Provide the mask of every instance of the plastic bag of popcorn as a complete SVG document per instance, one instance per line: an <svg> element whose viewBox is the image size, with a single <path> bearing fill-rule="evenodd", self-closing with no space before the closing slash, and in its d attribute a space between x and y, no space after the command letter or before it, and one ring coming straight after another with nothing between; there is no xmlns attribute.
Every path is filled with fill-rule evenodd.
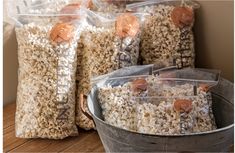
<svg viewBox="0 0 235 153"><path fill-rule="evenodd" d="M134 86L135 95L132 100L137 104L136 108L137 112L137 131L141 133L156 134L170 135L185 134L202 132L209 131L216 129L214 117L212 111L212 104L211 93L205 90L204 86L206 85L209 86L210 82L203 82L203 84L199 84L199 82L195 80L188 80L163 78L151 77L146 79L145 79L148 86L146 91L141 91L143 84L136 84L137 80L133 81L132 86ZM139 93L146 92L146 97Z"/></svg>
<svg viewBox="0 0 235 153"><path fill-rule="evenodd" d="M15 28L18 45L18 59L19 63L18 76L17 99L17 103L15 120L16 128L16 136L22 138L39 138L60 139L78 134L77 128L75 122L75 89L77 58L77 43L83 27L84 20L81 13L80 15L77 7L73 8L76 13L72 14L65 11L63 15L64 8L56 14L30 14L19 6L16 10L15 14L10 14L16 22L16 28Z"/></svg>
<svg viewBox="0 0 235 153"><path fill-rule="evenodd" d="M87 23L86 30L83 31L79 40L78 46L78 52L81 53L80 59L82 61L78 67L82 70L77 73L78 89L78 95L83 94L87 96L90 91L91 87L90 82L91 77L102 75L111 72L120 68L139 64L138 63L139 53L140 31L141 25L144 19L144 15L140 14L124 13L113 15L111 19L111 17L107 18L89 10L85 10L87 13ZM78 104L77 115L77 124L84 129L88 129L93 128L90 120L89 125L87 119L83 114L83 118L80 106ZM83 99L86 100L86 98Z"/></svg>
<svg viewBox="0 0 235 153"><path fill-rule="evenodd" d="M127 6L127 10L130 10L140 12L147 12L151 14L146 19L146 21L143 27L143 30L141 38L141 44L140 48L142 61L143 64L154 64L167 67L172 65L180 68L185 67L194 67L195 56L194 43L194 37L192 29L195 21L194 14L195 9L200 7L198 4L191 1L181 1L165 0L161 1L149 0L149 1L131 4Z"/></svg>
<svg viewBox="0 0 235 153"><path fill-rule="evenodd" d="M133 71L132 75L129 73L125 74L122 71L127 72L126 69L121 69L114 72L97 78L93 87L92 93L97 93L97 99L101 107L104 120L108 123L115 126L137 132L150 134L173 135L195 133L209 131L216 129L214 118L212 111L212 99L210 91L210 88L214 87L218 82L219 78L219 71L211 71L198 69L176 70L170 70L172 78L164 72L159 71L157 75L148 75L146 69L145 73L137 73ZM192 77L195 72L201 74L194 76L194 79L185 77L191 73ZM138 67L132 67L129 69L138 69ZM182 77L177 78L180 74ZM177 74L175 78L173 74ZM150 72L155 72L150 69ZM119 74L124 74L123 76Z"/></svg>

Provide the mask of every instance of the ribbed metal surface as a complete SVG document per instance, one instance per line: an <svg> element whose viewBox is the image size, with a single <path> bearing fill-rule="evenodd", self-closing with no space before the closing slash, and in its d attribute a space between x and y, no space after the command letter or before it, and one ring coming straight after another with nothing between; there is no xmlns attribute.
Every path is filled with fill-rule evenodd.
<svg viewBox="0 0 235 153"><path fill-rule="evenodd" d="M175 136L164 136L141 134L132 132L121 129L107 124L102 120L101 109L96 100L96 93L94 88L88 98L88 106L93 116L96 126L98 132L101 138L103 144L105 148L106 152L179 152L183 151L196 152L213 152L211 151L219 152L223 152L228 151L230 147L234 142L233 138L234 132L234 92L233 93L234 87L232 83L224 79L221 79L218 86L212 90L213 96L213 109L216 120L217 125L219 129L213 131L196 134L185 135Z"/></svg>

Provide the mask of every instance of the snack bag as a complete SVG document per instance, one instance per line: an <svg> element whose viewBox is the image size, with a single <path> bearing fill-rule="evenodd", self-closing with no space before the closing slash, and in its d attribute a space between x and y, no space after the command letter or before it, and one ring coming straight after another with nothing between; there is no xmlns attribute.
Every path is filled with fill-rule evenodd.
<svg viewBox="0 0 235 153"><path fill-rule="evenodd" d="M97 100L102 108L102 114L105 121L112 125L132 131L142 133L160 135L177 135L195 133L210 131L216 129L216 126L212 110L212 100L210 90L213 87L217 85L219 78L219 71L212 71L197 69L169 70L167 73L171 73L171 77L166 77L166 72L158 71L157 75L154 74L154 69L150 76L146 73L135 73L138 69L142 71L140 67L130 67L136 70L125 74L126 69L121 69L109 74L94 79L94 85L90 96L92 96L93 100ZM191 76L194 76L194 80Z"/></svg>
<svg viewBox="0 0 235 153"><path fill-rule="evenodd" d="M18 74L17 103L15 120L16 128L16 136L22 138L39 138L60 139L78 134L77 128L75 122L75 92L76 88L75 84L76 79L77 53L77 42L80 36L84 20L81 14L78 13L74 14L61 14L63 10L54 14L31 14L26 11L30 8L25 8L21 6L16 7L17 11L13 14L10 14L16 22L16 27L15 27L18 46L18 57L19 65ZM47 7L43 5L40 7Z"/></svg>
<svg viewBox="0 0 235 153"><path fill-rule="evenodd" d="M146 12L152 14L146 17L146 21L143 27L143 31L142 33L140 47L142 63L145 64L153 64L157 65L161 67L177 66L178 68L189 67L194 67L195 56L194 43L194 37L192 29L195 21L194 14L194 10L199 7L198 4L194 3L190 1L181 1L181 3L177 3L180 1L159 0L161 1L151 0L143 2L137 3L127 5L127 10L135 11L140 12Z"/></svg>
<svg viewBox="0 0 235 153"><path fill-rule="evenodd" d="M91 87L90 82L91 77L102 75L111 72L120 68L139 64L138 63L139 51L140 33L141 23L144 19L143 15L139 14L125 13L117 14L111 18L106 18L87 9L87 20L88 24L86 28L82 34L78 44L78 52L82 54L79 58L83 61L77 67L82 70L77 74L78 88L78 95L80 96L81 93L87 96L90 91ZM82 116L81 108L77 108L77 124L84 129L88 129L92 128L91 124L87 124L87 118ZM83 99L86 100L86 98Z"/></svg>

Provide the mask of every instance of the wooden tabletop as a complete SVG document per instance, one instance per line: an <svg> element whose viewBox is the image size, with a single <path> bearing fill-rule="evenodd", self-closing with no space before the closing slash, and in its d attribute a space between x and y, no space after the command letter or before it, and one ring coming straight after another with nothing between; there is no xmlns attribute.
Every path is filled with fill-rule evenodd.
<svg viewBox="0 0 235 153"><path fill-rule="evenodd" d="M14 123L15 115L15 110L16 106L15 103L14 103L4 107L3 112L3 151L6 152L10 152L14 153L21 152L19 153L32 152L38 153L43 152L76 152L94 152L99 153L97 152L103 153L104 149L99 137L96 131L93 130L89 131L79 130L79 136L75 137L69 137L62 140L37 139L28 139L16 138L15 135L15 121Z"/></svg>

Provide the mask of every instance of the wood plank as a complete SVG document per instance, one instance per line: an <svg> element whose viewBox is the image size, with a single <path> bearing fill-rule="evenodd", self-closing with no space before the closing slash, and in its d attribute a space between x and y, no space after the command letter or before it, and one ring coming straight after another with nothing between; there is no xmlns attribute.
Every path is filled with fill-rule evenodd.
<svg viewBox="0 0 235 153"><path fill-rule="evenodd" d="M51 141L47 139L42 140L44 139L31 139L31 140L26 142L22 144L17 146L11 150L10 149L9 153L12 152L31 152L30 150L35 150L33 151L32 152L42 152L39 150L42 150L45 146L46 143L48 145L53 142L49 142Z"/></svg>
<svg viewBox="0 0 235 153"><path fill-rule="evenodd" d="M15 127L14 123L15 115L15 107L16 107L15 103L13 103L6 106L4 106L3 113L3 122L4 126L3 135L3 151L6 152L15 148L16 147L21 145L30 140L27 139L23 139L17 138L15 136Z"/></svg>
<svg viewBox="0 0 235 153"><path fill-rule="evenodd" d="M18 138L15 137L15 133L14 126L10 127L9 127L8 131L9 129L10 132L4 134L3 137L3 148L4 152L10 151L11 150L29 141L30 141L30 139L26 139Z"/></svg>
<svg viewBox="0 0 235 153"><path fill-rule="evenodd" d="M76 142L82 141L88 136L94 132L95 131L91 131L83 132L85 131L80 131L79 136L74 137L70 137L63 140L61 142L59 139L57 143L53 143L42 150L40 151L45 152L60 152L68 148Z"/></svg>
<svg viewBox="0 0 235 153"><path fill-rule="evenodd" d="M75 137L69 137L62 140L37 139L28 139L16 138L15 135L15 123L14 125L15 117L15 111L16 107L15 103L8 105L4 107L3 112L4 117L3 120L4 125L3 136L3 151L6 152L79 152L104 152L104 149L98 135L96 131L87 131L80 129L78 130L80 131L79 136Z"/></svg>
<svg viewBox="0 0 235 153"><path fill-rule="evenodd" d="M15 125L12 125L8 127L3 130L3 135L4 135L10 132L15 131Z"/></svg>
<svg viewBox="0 0 235 153"><path fill-rule="evenodd" d="M15 112L12 112L11 114L6 117L4 117L3 121L5 122L12 118L14 119L15 117Z"/></svg>
<svg viewBox="0 0 235 153"><path fill-rule="evenodd" d="M3 127L4 129L9 127L10 126L14 125L15 123L15 114L16 104L14 103L12 104L10 104L4 107L3 112Z"/></svg>
<svg viewBox="0 0 235 153"><path fill-rule="evenodd" d="M105 153L105 150L102 144L100 145L94 150L93 151L93 152L100 153Z"/></svg>
<svg viewBox="0 0 235 153"><path fill-rule="evenodd" d="M17 104L14 103L10 104L6 106L4 106L3 113L3 119L4 121L7 120L13 116L15 116L16 105Z"/></svg>
<svg viewBox="0 0 235 153"><path fill-rule="evenodd" d="M15 120L14 115L11 119L7 120L4 122L2 123L4 124L3 127L5 129L15 124Z"/></svg>
<svg viewBox="0 0 235 153"><path fill-rule="evenodd" d="M37 151L44 152L57 152L65 149L72 145L76 142L82 141L90 134L94 132L95 131L92 131L88 132L83 132L78 135L80 136L74 137L69 137L62 140L58 140L42 139L32 139L32 141L30 141L10 151L11 153L16 152L39 152Z"/></svg>
<svg viewBox="0 0 235 153"><path fill-rule="evenodd" d="M83 140L83 141L74 142L74 144L72 146L68 148L61 152L100 152L98 151L102 152L103 151L102 147L103 147L99 137L97 133L98 132L95 132L91 134L84 139Z"/></svg>

